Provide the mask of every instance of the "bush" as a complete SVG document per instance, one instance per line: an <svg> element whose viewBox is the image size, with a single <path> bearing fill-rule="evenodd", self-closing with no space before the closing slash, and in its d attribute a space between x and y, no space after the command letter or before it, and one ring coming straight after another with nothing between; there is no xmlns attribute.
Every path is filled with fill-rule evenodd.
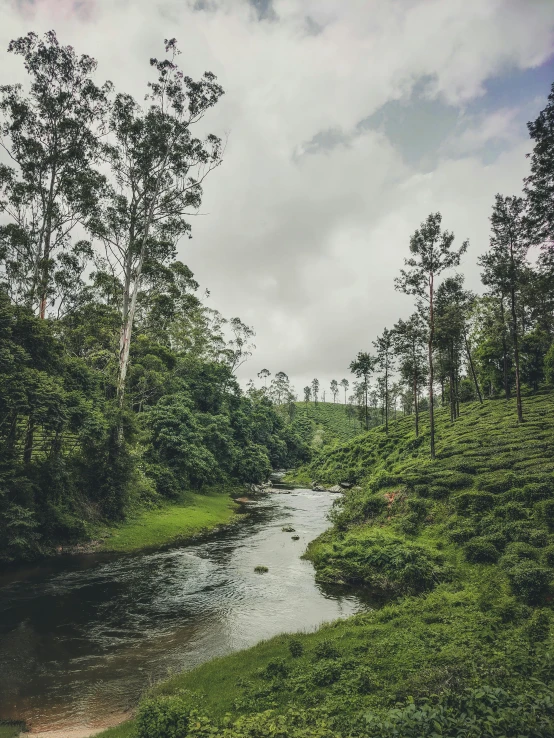
<svg viewBox="0 0 554 738"><path fill-rule="evenodd" d="M554 531L554 499L547 499L538 504L537 507L538 514L540 519L545 522L548 527L549 531Z"/></svg>
<svg viewBox="0 0 554 738"><path fill-rule="evenodd" d="M460 469L459 471L444 471L439 473L438 480L441 485L451 490L462 489L471 486L473 482L473 478L470 474L462 473Z"/></svg>
<svg viewBox="0 0 554 738"><path fill-rule="evenodd" d="M365 499L362 504L363 518L374 518L381 514L387 508L387 503L383 496L374 494Z"/></svg>
<svg viewBox="0 0 554 738"><path fill-rule="evenodd" d="M467 560L473 563L495 563L499 557L499 553L493 543L485 538L476 537L464 545L464 553Z"/></svg>
<svg viewBox="0 0 554 738"><path fill-rule="evenodd" d="M548 639L550 632L550 617L548 612L544 610L535 610L528 623L526 629L527 634L531 642L543 642Z"/></svg>
<svg viewBox="0 0 554 738"><path fill-rule="evenodd" d="M182 695L169 695L146 700L139 707L136 718L136 730L138 738L182 738L188 733L190 706Z"/></svg>
<svg viewBox="0 0 554 738"><path fill-rule="evenodd" d="M526 499L529 504L548 498L552 493L552 484L535 482L527 484L523 487L523 493Z"/></svg>
<svg viewBox="0 0 554 738"><path fill-rule="evenodd" d="M327 659L319 662L313 666L309 674L309 680L316 686L322 687L330 685L338 681L341 675L341 667L339 662Z"/></svg>
<svg viewBox="0 0 554 738"><path fill-rule="evenodd" d="M544 551L543 553L545 562L550 566L554 566L554 545L552 544L548 546L547 546Z"/></svg>
<svg viewBox="0 0 554 738"><path fill-rule="evenodd" d="M464 513L479 513L492 509L495 503L495 496L489 492L470 491L457 495L454 499L454 503L458 511Z"/></svg>
<svg viewBox="0 0 554 738"><path fill-rule="evenodd" d="M334 659L338 658L340 654L336 648L330 640L324 640L316 644L314 651L314 660L330 659Z"/></svg>
<svg viewBox="0 0 554 738"><path fill-rule="evenodd" d="M529 544L524 542L512 542L507 545L505 551L505 557L512 557L520 560L525 559L536 561L538 561L541 552Z"/></svg>
<svg viewBox="0 0 554 738"><path fill-rule="evenodd" d="M265 679L272 679L278 677L284 677L288 676L290 669L284 660L280 659L270 660L261 671L260 675Z"/></svg>
<svg viewBox="0 0 554 738"><path fill-rule="evenodd" d="M516 477L514 473L510 471L497 470L480 476L477 481L478 489L485 492L495 493L495 494L504 492L516 486Z"/></svg>
<svg viewBox="0 0 554 738"><path fill-rule="evenodd" d="M507 520L518 520L527 519L527 510L520 502L512 501L505 504L497 506L494 511L496 517Z"/></svg>
<svg viewBox="0 0 554 738"><path fill-rule="evenodd" d="M301 641L293 638L289 640L288 646L290 654L293 658L297 658L303 655L304 651L304 647Z"/></svg>
<svg viewBox="0 0 554 738"><path fill-rule="evenodd" d="M549 585L552 575L551 571L528 559L524 559L508 568L507 572L514 594L528 604L531 605L540 603L548 593Z"/></svg>
<svg viewBox="0 0 554 738"><path fill-rule="evenodd" d="M528 540L530 545L541 548L547 545L548 541L548 531L541 529L534 529L529 531Z"/></svg>
<svg viewBox="0 0 554 738"><path fill-rule="evenodd" d="M448 497L450 491L448 487L438 484L433 484L428 487L428 496L433 499L443 499Z"/></svg>

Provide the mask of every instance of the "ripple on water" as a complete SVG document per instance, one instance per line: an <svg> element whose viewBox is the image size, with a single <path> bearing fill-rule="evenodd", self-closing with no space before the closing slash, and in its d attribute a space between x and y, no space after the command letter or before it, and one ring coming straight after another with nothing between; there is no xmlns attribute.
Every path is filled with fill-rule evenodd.
<svg viewBox="0 0 554 738"><path fill-rule="evenodd" d="M250 516L241 526L210 541L145 554L74 557L23 570L0 586L0 718L27 719L35 729L102 724L111 716L114 723L135 704L143 690L153 681L285 631L314 630L320 623L353 614L365 606L353 592L323 590L315 584L312 564L300 558L306 544L328 527L327 514L333 500L329 494L298 490L288 495L268 495L249 507ZM286 524L294 527L301 540L294 541L280 529ZM256 565L268 566L269 571L262 576L253 572Z"/></svg>

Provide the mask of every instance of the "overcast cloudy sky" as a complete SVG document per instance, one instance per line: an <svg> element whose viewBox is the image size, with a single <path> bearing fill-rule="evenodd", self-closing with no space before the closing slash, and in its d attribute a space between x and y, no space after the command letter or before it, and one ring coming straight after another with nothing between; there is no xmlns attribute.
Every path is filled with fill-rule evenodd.
<svg viewBox="0 0 554 738"><path fill-rule="evenodd" d="M183 52L179 62L191 77L211 69L227 92L208 120L214 133L229 135L224 164L207 182L202 215L193 219L193 240L183 243L180 256L211 291L210 304L229 317L236 315L255 327L257 351L241 371L243 380L263 369L288 372L298 391L316 375L326 387L330 379L348 376L347 366L358 350L368 350L380 331L411 312L411 299L394 292L393 281L407 253L410 235L431 211L441 210L445 227L471 242L463 267L472 289L479 286L476 258L487 247L489 213L495 193L519 193L530 147L525 124L544 106L554 75L554 0L14 0L0 0L1 83L21 77L20 61L3 53L10 39L30 31L57 29L59 40L99 59L99 79L106 78L142 99L149 74L148 58L163 53L162 39L176 36Z"/></svg>

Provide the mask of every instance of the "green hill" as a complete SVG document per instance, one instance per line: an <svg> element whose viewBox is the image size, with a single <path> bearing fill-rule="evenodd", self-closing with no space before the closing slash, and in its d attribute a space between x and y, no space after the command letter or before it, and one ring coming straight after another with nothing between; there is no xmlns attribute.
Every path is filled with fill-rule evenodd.
<svg viewBox="0 0 554 738"><path fill-rule="evenodd" d="M348 414L345 404L322 402L296 402L295 421L299 423L309 423L312 428L312 446L316 449L348 440L364 432L363 424L359 420L355 411ZM381 422L380 415L371 410L370 423L376 424Z"/></svg>
<svg viewBox="0 0 554 738"><path fill-rule="evenodd" d="M310 545L308 552L321 582L361 584L381 607L324 627L314 634L283 635L252 648L204 665L157 688L151 699L144 702L138 717L139 738L168 736L178 720L186 720L182 735L199 736L214 734L236 738L270 735L294 738L352 736L379 738L515 736L539 738L554 735L554 641L551 624L554 569L554 397L547 393L524 398L525 424L517 425L514 400L462 405L462 414L453 424L444 410L437 413L437 460L429 460L427 429L416 439L409 416L394 424L388 437L380 427L320 453L300 473L330 484L348 479L357 485L333 508L333 527Z"/></svg>

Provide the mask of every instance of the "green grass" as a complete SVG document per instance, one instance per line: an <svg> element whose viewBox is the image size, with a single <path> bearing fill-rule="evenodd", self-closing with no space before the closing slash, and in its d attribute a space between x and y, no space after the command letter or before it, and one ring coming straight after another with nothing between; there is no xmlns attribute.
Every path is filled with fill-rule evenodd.
<svg viewBox="0 0 554 738"><path fill-rule="evenodd" d="M313 424L313 437L312 444L314 448L320 448L327 445L349 440L360 433L363 429L361 424L357 417L350 418L343 403L320 402L316 404L312 402L297 402L295 420L306 420Z"/></svg>
<svg viewBox="0 0 554 738"><path fill-rule="evenodd" d="M191 538L211 529L231 523L235 517L236 505L227 493L213 493L207 494L188 493L178 502L165 504L161 507L143 511L119 525L110 527L107 532L108 537L103 541L100 550L128 552L151 548Z"/></svg>
<svg viewBox="0 0 554 738"><path fill-rule="evenodd" d="M429 460L427 420L423 419L421 437L415 438L412 418L405 417L392 424L388 437L381 427L322 450L297 476L316 478L327 485L348 479L357 486L336 502L332 515L333 527L309 545L307 555L315 565L317 577L323 582L356 583L386 603L383 607L323 627L314 634L282 635L244 651L213 661L155 687L151 696L162 711L170 708L162 701L175 694L219 726L227 713L233 725L229 737L267 734L267 710L282 716L283 736L422 736L530 736L540 738L554 734L554 635L552 607L554 592L554 395L544 393L524 398L525 424L516 423L515 402L500 400L462 405L462 415L452 424L445 409L437 412L437 460ZM128 725L109 738L126 738L134 728ZM255 732L241 731L240 720L251 720Z"/></svg>
<svg viewBox="0 0 554 738"><path fill-rule="evenodd" d="M20 734L22 730L22 724L10 723L4 724L0 723L0 738L17 738Z"/></svg>

